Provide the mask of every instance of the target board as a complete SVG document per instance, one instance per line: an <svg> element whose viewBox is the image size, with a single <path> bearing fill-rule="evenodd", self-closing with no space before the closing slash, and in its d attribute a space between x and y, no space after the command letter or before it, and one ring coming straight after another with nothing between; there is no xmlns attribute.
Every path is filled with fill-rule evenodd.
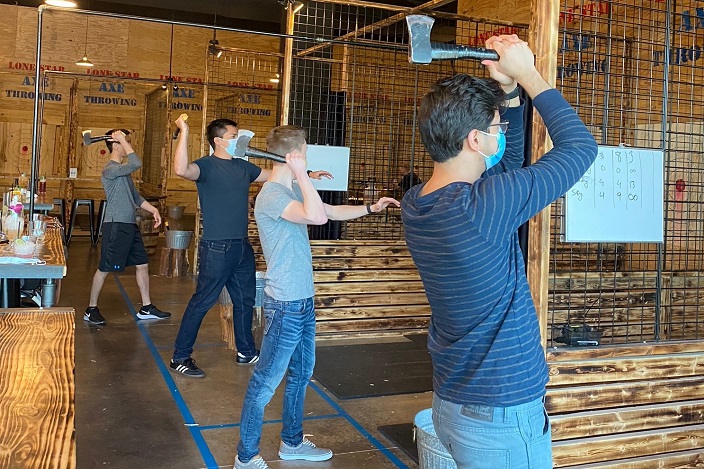
<svg viewBox="0 0 704 469"><path fill-rule="evenodd" d="M13 175L18 175L23 172L29 174L31 170L32 144L32 125L28 123L0 123L0 165L2 173ZM56 161L55 148L55 141L57 137L57 125L44 125L42 128L39 174L53 175L60 163Z"/></svg>

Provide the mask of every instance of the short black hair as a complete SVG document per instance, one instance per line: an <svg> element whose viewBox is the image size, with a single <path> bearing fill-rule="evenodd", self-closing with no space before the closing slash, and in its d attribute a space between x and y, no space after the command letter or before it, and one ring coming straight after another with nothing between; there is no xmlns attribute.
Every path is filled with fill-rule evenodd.
<svg viewBox="0 0 704 469"><path fill-rule="evenodd" d="M490 78L476 78L462 73L450 77L438 80L421 100L418 119L421 138L429 154L434 161L442 163L456 156L462 149L464 140L472 129L486 130L505 99L505 94L498 82Z"/></svg>
<svg viewBox="0 0 704 469"><path fill-rule="evenodd" d="M216 136L220 138L227 132L227 126L232 126L236 127L238 126L236 122L230 119L220 118L212 121L208 126L206 131L207 139L212 149L216 149L215 140Z"/></svg>
<svg viewBox="0 0 704 469"><path fill-rule="evenodd" d="M125 129L111 129L104 134L110 136L114 133L118 131L122 131L125 135L125 136L130 135L130 131L129 131ZM109 152L112 153L113 144L114 142L109 140L105 140L105 142Z"/></svg>

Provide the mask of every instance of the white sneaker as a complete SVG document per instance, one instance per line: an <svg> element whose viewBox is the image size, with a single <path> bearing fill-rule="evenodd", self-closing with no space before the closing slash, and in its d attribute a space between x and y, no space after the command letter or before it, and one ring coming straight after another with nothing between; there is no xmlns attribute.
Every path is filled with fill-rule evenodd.
<svg viewBox="0 0 704 469"><path fill-rule="evenodd" d="M241 462L237 455L233 469L270 469L269 467L261 456L257 455L246 463Z"/></svg>
<svg viewBox="0 0 704 469"><path fill-rule="evenodd" d="M292 447L283 442L281 442L278 454L282 460L294 460L317 461L324 461L332 458L333 453L330 449L324 448L319 448L313 443L311 441L304 437L302 443L296 447Z"/></svg>

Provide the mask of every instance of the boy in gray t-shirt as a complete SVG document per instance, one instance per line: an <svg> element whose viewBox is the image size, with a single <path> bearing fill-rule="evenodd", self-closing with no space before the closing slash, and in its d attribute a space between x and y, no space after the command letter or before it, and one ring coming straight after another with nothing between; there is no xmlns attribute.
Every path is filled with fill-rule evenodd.
<svg viewBox="0 0 704 469"><path fill-rule="evenodd" d="M270 152L286 155L286 163L274 163L271 175L257 197L254 213L267 266L264 309L266 319L260 357L249 383L242 410L240 434L235 469L257 468L264 469L268 467L259 454L259 446L262 430L264 410L284 376L286 380L283 404L283 420L279 457L284 460L323 461L332 458L332 450L318 447L302 435L303 406L307 385L312 375L315 358L315 321L312 259L306 225L322 225L329 220L349 220L385 209L389 204L400 205L395 199L383 197L377 203L364 206L331 206L323 203L306 172L306 131L298 126L281 126L273 129L267 136L267 147Z"/></svg>

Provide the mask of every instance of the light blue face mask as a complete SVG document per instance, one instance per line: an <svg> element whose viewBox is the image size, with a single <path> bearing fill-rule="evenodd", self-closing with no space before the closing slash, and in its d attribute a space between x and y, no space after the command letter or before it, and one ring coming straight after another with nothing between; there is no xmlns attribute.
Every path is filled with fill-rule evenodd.
<svg viewBox="0 0 704 469"><path fill-rule="evenodd" d="M225 150L230 156L234 157L238 138L236 137L233 139L226 140L228 141L228 145L225 149Z"/></svg>
<svg viewBox="0 0 704 469"><path fill-rule="evenodd" d="M488 170L492 167L499 163L505 151L506 145L506 139L505 134L500 129L496 134L492 134L484 131L478 131L483 134L491 136L497 138L497 149L495 153L491 155L486 155L480 151L478 152L485 158L486 170Z"/></svg>

